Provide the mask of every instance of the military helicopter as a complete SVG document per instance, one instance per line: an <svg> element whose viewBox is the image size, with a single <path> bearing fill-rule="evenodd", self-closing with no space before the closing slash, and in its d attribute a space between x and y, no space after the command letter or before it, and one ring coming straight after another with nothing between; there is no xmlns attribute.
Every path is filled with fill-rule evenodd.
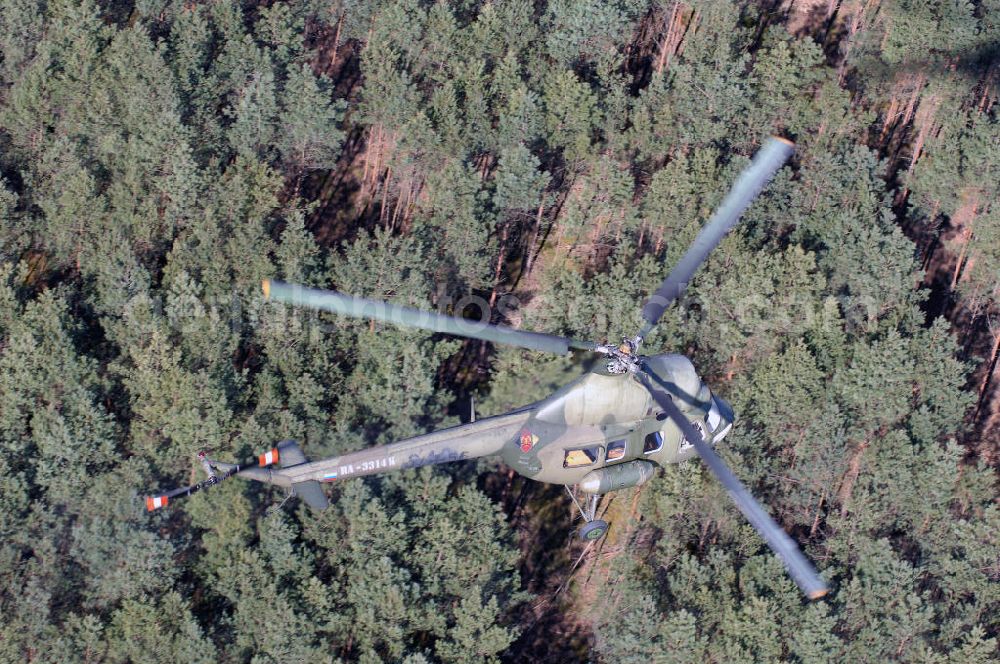
<svg viewBox="0 0 1000 664"><path fill-rule="evenodd" d="M747 207L794 151L792 142L774 137L766 142L670 274L644 305L642 330L618 344L601 344L459 318L268 279L263 282L264 297L275 302L563 355L573 350L603 354L608 360L541 401L507 413L380 446L309 462L295 441L287 440L254 459L230 464L198 455L209 478L199 483L145 499L149 511L168 505L169 501L205 489L235 475L285 488L319 510L329 506L320 482L334 482L396 470L496 455L515 471L529 479L564 485L585 523L578 532L582 539L595 542L606 534L609 525L595 516L602 495L647 482L658 467L700 456L724 486L739 509L785 565L794 581L811 600L824 596L828 587L791 539L748 492L713 449L730 432L735 418L732 408L702 381L689 358L679 354L641 355L638 348L669 306L682 294L698 268L738 220ZM573 487L589 497L582 506Z"/></svg>

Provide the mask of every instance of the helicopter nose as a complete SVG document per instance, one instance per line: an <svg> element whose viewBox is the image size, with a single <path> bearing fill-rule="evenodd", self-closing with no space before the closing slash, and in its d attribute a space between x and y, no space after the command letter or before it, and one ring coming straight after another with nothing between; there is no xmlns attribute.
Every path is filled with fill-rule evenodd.
<svg viewBox="0 0 1000 664"><path fill-rule="evenodd" d="M725 400L713 394L713 407L711 408L710 419L716 419L711 417L717 413L718 422L713 429L714 433L713 444L717 444L730 432L735 416L732 406Z"/></svg>

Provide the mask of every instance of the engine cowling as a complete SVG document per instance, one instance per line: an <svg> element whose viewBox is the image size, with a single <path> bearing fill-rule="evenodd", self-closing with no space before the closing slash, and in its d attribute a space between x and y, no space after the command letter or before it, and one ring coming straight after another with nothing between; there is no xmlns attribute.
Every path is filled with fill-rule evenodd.
<svg viewBox="0 0 1000 664"><path fill-rule="evenodd" d="M604 494L615 490L642 485L655 474L655 464L642 460L633 461L614 465L589 472L579 483L580 490L587 493L596 494Z"/></svg>

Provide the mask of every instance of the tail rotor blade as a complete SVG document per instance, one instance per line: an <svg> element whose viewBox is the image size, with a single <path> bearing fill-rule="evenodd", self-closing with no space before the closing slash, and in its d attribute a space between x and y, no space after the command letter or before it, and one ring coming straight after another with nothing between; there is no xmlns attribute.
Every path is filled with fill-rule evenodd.
<svg viewBox="0 0 1000 664"><path fill-rule="evenodd" d="M745 210L791 155L794 151L794 145L785 139L772 136L755 156L751 164L739 177L726 197L683 256L662 284L644 305L642 315L646 322L639 337L645 338L662 316L664 312L684 291L698 269L710 253L737 222Z"/></svg>
<svg viewBox="0 0 1000 664"><path fill-rule="evenodd" d="M221 479L217 476L213 476L206 480L193 485L172 490L160 495L146 497L145 501L147 511L151 512L161 508L166 507L177 498L188 496L201 490L218 483Z"/></svg>
<svg viewBox="0 0 1000 664"><path fill-rule="evenodd" d="M568 354L569 349L592 350L596 347L594 343L577 341L554 335L518 330L505 326L473 321L393 304L388 302L352 296L329 290L318 289L272 280L264 280L262 285L265 298L291 305L326 311L354 318L371 319L422 329L562 355Z"/></svg>
<svg viewBox="0 0 1000 664"><path fill-rule="evenodd" d="M770 516L736 477L711 446L704 441L700 433L667 395L653 388L651 380L667 388L663 380L644 365L642 370L637 376L670 419L679 427L686 440L690 442L706 464L726 489L736 505L786 567L791 577L809 599L817 599L828 593L828 587L811 563L804 556L796 544Z"/></svg>

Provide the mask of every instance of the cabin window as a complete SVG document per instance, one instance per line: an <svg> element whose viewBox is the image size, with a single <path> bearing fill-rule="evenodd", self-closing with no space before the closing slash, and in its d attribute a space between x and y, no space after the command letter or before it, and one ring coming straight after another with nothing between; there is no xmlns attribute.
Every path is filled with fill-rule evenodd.
<svg viewBox="0 0 1000 664"><path fill-rule="evenodd" d="M586 466L594 464L600 456L600 446L594 446L585 448L569 450L565 450L564 465L565 468L570 468Z"/></svg>
<svg viewBox="0 0 1000 664"><path fill-rule="evenodd" d="M644 448L643 450L646 455L660 450L663 445L663 435L659 430L646 435L644 442Z"/></svg>
<svg viewBox="0 0 1000 664"><path fill-rule="evenodd" d="M609 443L607 447L606 461L613 461L621 459L625 456L626 450L626 440L617 440Z"/></svg>

